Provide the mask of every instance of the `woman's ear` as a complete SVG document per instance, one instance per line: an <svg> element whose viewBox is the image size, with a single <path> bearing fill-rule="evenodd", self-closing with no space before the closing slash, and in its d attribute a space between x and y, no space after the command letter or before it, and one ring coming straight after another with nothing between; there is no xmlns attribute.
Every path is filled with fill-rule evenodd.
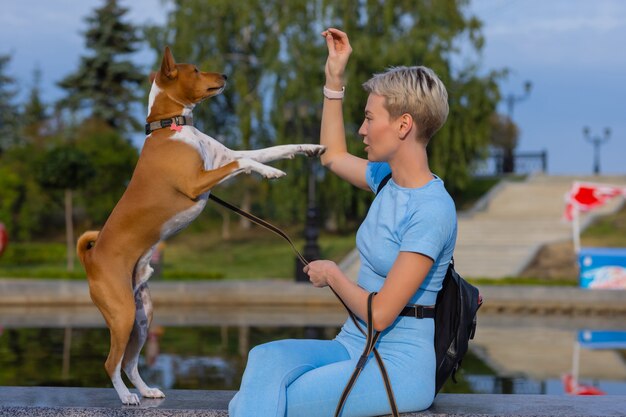
<svg viewBox="0 0 626 417"><path fill-rule="evenodd" d="M406 139L406 138L413 128L414 124L413 119L408 113L403 113L399 118L399 131L398 131L400 139L402 140Z"/></svg>

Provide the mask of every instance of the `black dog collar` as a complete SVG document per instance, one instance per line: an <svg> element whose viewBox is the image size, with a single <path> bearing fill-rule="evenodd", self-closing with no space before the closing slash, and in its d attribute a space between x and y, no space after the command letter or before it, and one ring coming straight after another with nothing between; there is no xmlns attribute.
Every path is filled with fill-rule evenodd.
<svg viewBox="0 0 626 417"><path fill-rule="evenodd" d="M152 132L159 129L169 127L173 125L178 126L188 125L189 126L193 126L193 118L190 116L186 116L180 115L168 119L164 119L149 123L145 123L145 132L147 136Z"/></svg>

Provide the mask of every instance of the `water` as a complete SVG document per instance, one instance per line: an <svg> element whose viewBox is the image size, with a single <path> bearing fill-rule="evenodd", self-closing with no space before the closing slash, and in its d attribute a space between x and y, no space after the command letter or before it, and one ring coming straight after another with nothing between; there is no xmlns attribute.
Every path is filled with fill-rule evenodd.
<svg viewBox="0 0 626 417"><path fill-rule="evenodd" d="M139 370L147 383L166 389L238 389L248 350L258 344L282 338L332 338L339 328L344 314L325 311L280 312L273 309L259 310L209 310L205 309L158 309L151 336L142 353ZM560 376L572 370L574 346L578 329L617 328L624 325L622 319L549 317L510 317L499 316L480 316L476 339L471 343L472 351L464 361L458 384L448 383L444 388L445 392L474 393L564 394ZM109 334L95 308L79 309L41 309L25 311L0 309L0 386L45 386L112 387L103 367L109 347ZM581 381L600 388L608 394L626 395L626 367L624 351L609 350L585 352L579 356Z"/></svg>

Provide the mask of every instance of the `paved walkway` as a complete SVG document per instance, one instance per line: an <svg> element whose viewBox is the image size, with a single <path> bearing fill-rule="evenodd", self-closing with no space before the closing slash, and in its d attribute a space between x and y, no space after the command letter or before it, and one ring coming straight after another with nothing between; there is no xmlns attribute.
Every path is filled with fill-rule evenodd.
<svg viewBox="0 0 626 417"><path fill-rule="evenodd" d="M19 387L0 387L0 417L26 416L31 417L52 417L63 416L86 417L168 417L172 416L187 417L227 417L227 404L235 392L229 391L173 390L165 391L166 399L143 399L139 406L122 406L113 388L105 389L101 388ZM401 414L405 417L435 416L482 417L550 416L561 417L605 417L624 416L626 408L626 396L579 397L548 395L447 394L441 394L436 397L433 405L425 412Z"/></svg>
<svg viewBox="0 0 626 417"><path fill-rule="evenodd" d="M574 181L585 181L626 186L626 176L613 176L583 177L534 175L521 182L504 180L495 187L469 212L459 214L459 230L455 254L457 269L461 275L469 277L499 278L518 275L532 260L543 244L571 240L572 234L571 224L562 221L565 194L569 191ZM595 217L617 211L624 200L616 197L612 202L588 215L583 216L582 226L586 227ZM340 266L351 278L356 279L360 262L356 253L352 253Z"/></svg>

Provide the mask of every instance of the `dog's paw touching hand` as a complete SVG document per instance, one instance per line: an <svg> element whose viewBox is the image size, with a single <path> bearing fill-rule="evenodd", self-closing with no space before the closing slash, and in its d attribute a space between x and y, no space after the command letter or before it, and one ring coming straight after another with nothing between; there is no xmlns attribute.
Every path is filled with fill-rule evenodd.
<svg viewBox="0 0 626 417"><path fill-rule="evenodd" d="M322 155L325 151L327 147L320 145L303 145L303 151L306 156L311 157L318 157Z"/></svg>

